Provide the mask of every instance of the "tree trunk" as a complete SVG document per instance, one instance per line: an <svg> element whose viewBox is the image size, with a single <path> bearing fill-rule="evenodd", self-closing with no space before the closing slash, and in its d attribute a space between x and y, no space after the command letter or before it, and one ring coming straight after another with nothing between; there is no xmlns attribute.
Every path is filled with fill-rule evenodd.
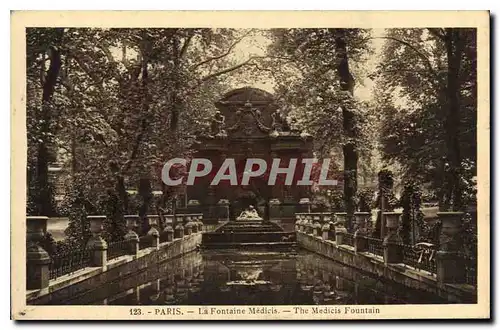
<svg viewBox="0 0 500 330"><path fill-rule="evenodd" d="M172 132L176 132L179 124L180 106L179 102L180 102L179 94L180 90L180 57L179 40L177 34L172 35L173 60L173 87L171 99L171 108L170 129Z"/></svg>
<svg viewBox="0 0 500 330"><path fill-rule="evenodd" d="M344 166L344 199L347 216L347 223L348 229L352 228L354 214L356 206L354 200L357 189L357 169L358 157L356 147L356 141L355 116L353 112L348 109L346 105L342 104L343 125L344 135L346 141L343 146ZM354 80L350 72L348 62L347 47L344 30L340 29L335 29L335 48L337 59L337 72L341 90L348 93L352 96L354 88Z"/></svg>
<svg viewBox="0 0 500 330"><path fill-rule="evenodd" d="M459 29L447 28L445 40L448 65L447 80L447 88L446 92L448 109L445 124L447 155L447 160L449 165L449 169L445 175L448 181L447 185L448 189L447 193L453 210L460 210L462 207L462 189L460 180L461 156L459 138L460 112L459 95L460 87L459 78L462 54L463 52L463 41L461 38Z"/></svg>
<svg viewBox="0 0 500 330"><path fill-rule="evenodd" d="M142 199L140 208L139 209L139 216L142 221L142 232L146 234L149 229L149 225L148 221L147 216L152 198L152 193L151 180L148 178L141 178L139 182L138 192Z"/></svg>
<svg viewBox="0 0 500 330"><path fill-rule="evenodd" d="M42 106L40 118L41 123L40 130L40 141L37 147L36 172L36 185L39 191L35 200L37 207L38 215L52 216L54 212L52 197L53 191L50 185L48 171L48 166L50 159L50 150L51 138L50 139L52 115L52 99L57 81L58 76L60 72L62 63L60 49L56 46L60 45L64 31L63 29L57 29L54 45L50 47L49 51L50 65L43 85L42 102Z"/></svg>

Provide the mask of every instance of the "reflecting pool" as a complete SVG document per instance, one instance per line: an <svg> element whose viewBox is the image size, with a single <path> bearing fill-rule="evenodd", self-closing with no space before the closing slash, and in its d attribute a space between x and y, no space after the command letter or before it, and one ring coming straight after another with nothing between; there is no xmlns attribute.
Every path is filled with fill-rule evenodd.
<svg viewBox="0 0 500 330"><path fill-rule="evenodd" d="M425 304L446 302L430 293L410 289L385 279L373 277L342 264L304 250L293 250L276 252L231 250L208 250L192 252L181 257L158 264L154 267L123 278L118 282L111 283L59 304L132 305L279 305L318 304L333 305L356 304Z"/></svg>

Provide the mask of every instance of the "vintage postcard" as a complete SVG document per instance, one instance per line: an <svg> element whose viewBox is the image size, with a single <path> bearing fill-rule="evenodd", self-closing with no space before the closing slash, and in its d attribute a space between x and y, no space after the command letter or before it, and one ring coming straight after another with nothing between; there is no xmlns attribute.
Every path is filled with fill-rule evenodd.
<svg viewBox="0 0 500 330"><path fill-rule="evenodd" d="M485 11L234 12L14 11L11 16L12 165L11 262L13 320L65 319L196 320L293 320L490 318L490 250L489 13Z"/></svg>

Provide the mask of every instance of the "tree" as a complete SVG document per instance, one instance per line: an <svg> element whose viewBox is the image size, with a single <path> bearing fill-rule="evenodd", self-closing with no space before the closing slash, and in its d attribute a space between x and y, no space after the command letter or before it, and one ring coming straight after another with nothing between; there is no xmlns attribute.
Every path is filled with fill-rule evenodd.
<svg viewBox="0 0 500 330"><path fill-rule="evenodd" d="M287 109L290 114L297 117L297 121L313 134L315 139L315 149L321 157L338 156L331 158L343 159L344 181L344 202L349 219L353 217L356 207L355 199L357 190L357 175L360 141L364 141L364 129L360 124L365 111L364 104L353 97L355 82L350 65L356 64L360 65L371 51L368 42L369 31L360 29L279 29L272 31L273 42L270 49L270 55L276 59L278 87L278 96L284 105L289 104L291 109ZM337 148L341 145L342 149Z"/></svg>
<svg viewBox="0 0 500 330"><path fill-rule="evenodd" d="M69 237L87 237L86 215L98 212L108 215L106 226L112 240L118 239L123 229L123 214L139 212L143 217L150 212L153 201L151 197L153 189L157 189L162 165L168 158L189 156L194 139L192 134L200 129L212 111L211 102L228 89L227 75L244 67L249 61L239 63L231 56L235 46L250 34L251 30L215 29L112 29L71 28L67 29L32 29L28 31L28 87L29 183L38 180L45 189L51 186L43 174L47 172L48 162L56 158L70 169L66 184L66 193L60 213L70 216ZM37 196L38 190L30 184L28 206L46 205ZM64 40L50 57L41 54L59 39L55 38L58 32L64 36ZM53 155L46 157L37 150L38 145L46 146ZM175 191L163 188L163 206ZM139 191L139 205L133 204L130 189ZM39 81L40 73L50 72L44 83L50 82L50 86ZM45 66L49 59L54 68ZM45 116L40 123L40 112ZM38 214L43 211L32 210Z"/></svg>
<svg viewBox="0 0 500 330"><path fill-rule="evenodd" d="M476 59L476 33L474 29L452 28L448 29L388 29L381 62L377 69L376 95L378 107L384 114L381 138L384 159L402 165L405 177L417 178L434 190L440 202L441 209L462 209L466 200L475 199L466 189L468 185L473 185L471 179L475 174L476 152Z"/></svg>
<svg viewBox="0 0 500 330"><path fill-rule="evenodd" d="M41 102L39 103L35 100L30 100L27 113L33 120L29 126L28 137L29 150L33 150L33 156L29 157L28 174L28 181L32 186L28 207L31 203L31 212L42 215L53 215L54 211L53 198L53 190L49 182L48 165L52 157L51 152L54 137L52 119L57 105L53 97L62 63L60 47L63 43L64 29L58 28L56 29L44 29L40 31L33 29L27 29L27 51L29 55L27 59L27 76L28 82L35 82L34 86L39 86L41 90ZM38 94L29 89L27 94L34 97ZM50 62L46 70L46 61Z"/></svg>

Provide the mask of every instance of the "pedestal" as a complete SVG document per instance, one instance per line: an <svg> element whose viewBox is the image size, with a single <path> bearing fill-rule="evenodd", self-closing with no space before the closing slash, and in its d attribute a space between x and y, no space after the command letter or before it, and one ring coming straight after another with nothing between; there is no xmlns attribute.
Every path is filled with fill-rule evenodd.
<svg viewBox="0 0 500 330"><path fill-rule="evenodd" d="M46 233L48 217L42 216L27 216L27 236L26 283L27 290L30 290L47 288L49 284L49 268L51 261L49 254L40 245L40 243Z"/></svg>
<svg viewBox="0 0 500 330"><path fill-rule="evenodd" d="M401 214L400 212L384 212L381 217L386 220L386 225L387 233L383 240L384 256L384 264L399 263L403 263L403 252L402 241L397 232L399 226Z"/></svg>
<svg viewBox="0 0 500 330"><path fill-rule="evenodd" d="M345 228L345 224L347 213L336 213L335 216L336 220L335 225L335 238L336 244L337 246L342 245L343 245L343 238L346 233L347 235L347 229Z"/></svg>
<svg viewBox="0 0 500 330"><path fill-rule="evenodd" d="M124 238L128 243L128 253L132 255L137 255L139 251L139 237L135 230L136 230L137 225L139 217L135 215L127 215L125 216L124 216L126 223L126 224L128 231Z"/></svg>
<svg viewBox="0 0 500 330"><path fill-rule="evenodd" d="M108 247L106 242L101 236L102 231L103 227L103 223L107 216L87 216L87 218L90 223L90 229L93 236L88 240L86 248L92 252L91 259L91 266L98 267L102 267L106 266L107 260L107 249Z"/></svg>
<svg viewBox="0 0 500 330"><path fill-rule="evenodd" d="M439 239L439 249L436 255L437 278L439 283L458 284L466 282L465 269L465 261L461 255L463 252L463 244L461 236L463 212L438 212L437 214L442 224Z"/></svg>
<svg viewBox="0 0 500 330"><path fill-rule="evenodd" d="M368 242L366 238L367 236L366 225L367 219L371 214L367 212L357 212L354 214L357 228L354 234L354 244L355 252L363 252L368 251Z"/></svg>

